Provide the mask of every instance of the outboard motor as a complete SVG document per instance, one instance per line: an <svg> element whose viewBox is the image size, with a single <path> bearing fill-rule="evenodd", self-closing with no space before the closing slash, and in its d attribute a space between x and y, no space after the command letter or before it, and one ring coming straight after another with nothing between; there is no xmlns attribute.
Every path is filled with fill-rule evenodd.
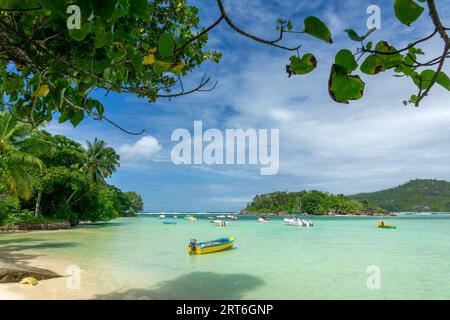
<svg viewBox="0 0 450 320"><path fill-rule="evenodd" d="M191 253L196 250L196 246L197 240L195 239L191 239L189 244L190 252Z"/></svg>

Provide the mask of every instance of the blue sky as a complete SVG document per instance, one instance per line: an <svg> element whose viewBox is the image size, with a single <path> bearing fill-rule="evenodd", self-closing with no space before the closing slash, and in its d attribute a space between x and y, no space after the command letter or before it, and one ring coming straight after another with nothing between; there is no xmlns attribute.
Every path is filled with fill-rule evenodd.
<svg viewBox="0 0 450 320"><path fill-rule="evenodd" d="M316 189L336 193L348 194L390 187L414 178L434 178L450 180L450 102L448 93L437 86L420 108L404 107L401 102L416 91L410 80L394 78L391 72L374 77L361 76L366 83L365 98L347 105L336 104L328 97L327 84L331 62L336 52L343 48L356 49L355 43L348 40L343 30L350 27L362 32L366 32L367 8L370 4L380 5L382 12L382 29L373 34L373 40L386 39L398 48L407 45L408 41L431 33L431 23L426 13L410 29L397 22L393 14L392 1L276 0L226 0L225 4L233 20L244 29L265 38L276 38L275 24L278 18L290 19L301 30L305 16L316 15L330 25L335 43L331 46L304 35L290 35L285 43L289 45L304 44L301 53L313 52L319 61L315 72L305 76L288 78L284 70L291 54L250 41L233 32L225 23L221 25L210 34L209 48L222 51L223 58L219 65L207 63L184 81L193 85L205 73L220 82L214 91L151 104L134 96L122 94L98 95L106 107L107 115L126 128L137 129L145 128L147 132L144 137L126 135L106 123L88 120L75 129L68 124L49 123L50 132L64 134L83 143L96 137L105 140L120 152L122 157L121 169L109 181L125 190L135 190L143 196L146 211L231 211L241 209L257 194L280 190ZM274 176L260 176L259 166L175 166L170 159L170 152L175 144L170 139L172 131L178 128L192 129L194 120L202 120L205 128L276 128L280 130L280 172ZM189 1L199 7L204 26L218 18L219 13L214 1ZM443 21L450 21L450 5L443 0L437 2ZM437 40L422 48L433 57L438 56L441 48Z"/></svg>

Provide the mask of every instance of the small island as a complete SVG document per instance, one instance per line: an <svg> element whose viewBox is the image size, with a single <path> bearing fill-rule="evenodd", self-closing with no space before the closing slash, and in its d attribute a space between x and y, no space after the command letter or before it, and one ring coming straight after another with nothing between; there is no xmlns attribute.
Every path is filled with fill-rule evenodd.
<svg viewBox="0 0 450 320"><path fill-rule="evenodd" d="M266 214L283 215L296 214L319 215L364 215L377 216L390 215L389 211L375 205L366 200L358 200L345 196L341 194L337 195L332 194L315 190L310 191L292 192L277 192L261 195L256 195L251 203L244 209L239 212L242 214Z"/></svg>

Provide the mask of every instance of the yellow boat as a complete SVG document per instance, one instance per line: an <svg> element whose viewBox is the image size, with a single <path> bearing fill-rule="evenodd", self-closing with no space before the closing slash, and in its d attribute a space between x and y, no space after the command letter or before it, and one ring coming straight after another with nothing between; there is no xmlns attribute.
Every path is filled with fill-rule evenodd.
<svg viewBox="0 0 450 320"><path fill-rule="evenodd" d="M232 235L231 237L227 237L209 241L199 243L194 239L191 240L189 245L187 248L187 252L190 254L196 254L198 255L211 253L226 250L231 248L234 244L235 239Z"/></svg>
<svg viewBox="0 0 450 320"><path fill-rule="evenodd" d="M397 227L393 225L391 225L383 221L379 222L377 222L377 226L378 228L389 229L396 229Z"/></svg>
<svg viewBox="0 0 450 320"><path fill-rule="evenodd" d="M186 216L188 217L184 218L190 221L196 221L199 219L193 216Z"/></svg>

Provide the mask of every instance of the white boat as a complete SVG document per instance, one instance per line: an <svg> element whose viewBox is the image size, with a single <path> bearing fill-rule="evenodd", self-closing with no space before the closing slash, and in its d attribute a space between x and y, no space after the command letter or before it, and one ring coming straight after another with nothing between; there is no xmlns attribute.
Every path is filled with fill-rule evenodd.
<svg viewBox="0 0 450 320"><path fill-rule="evenodd" d="M312 227L315 225L311 222L313 221L297 218L285 218L284 220L288 226L308 227Z"/></svg>
<svg viewBox="0 0 450 320"><path fill-rule="evenodd" d="M262 223L270 223L271 221L271 220L267 218L261 217L262 218L258 218L257 222Z"/></svg>
<svg viewBox="0 0 450 320"><path fill-rule="evenodd" d="M213 222L215 226L226 227L230 224L229 223L225 221L221 220L216 220Z"/></svg>
<svg viewBox="0 0 450 320"><path fill-rule="evenodd" d="M220 215L215 218L221 219L225 219L227 217L223 215Z"/></svg>
<svg viewBox="0 0 450 320"><path fill-rule="evenodd" d="M159 219L164 219L167 217L165 215L161 215L160 214Z"/></svg>

